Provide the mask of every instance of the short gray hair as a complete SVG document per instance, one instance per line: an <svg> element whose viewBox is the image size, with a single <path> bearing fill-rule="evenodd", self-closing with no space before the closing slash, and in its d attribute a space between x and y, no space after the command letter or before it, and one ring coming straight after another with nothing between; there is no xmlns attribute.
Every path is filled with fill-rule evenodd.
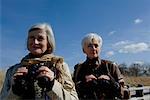
<svg viewBox="0 0 150 100"><path fill-rule="evenodd" d="M85 35L83 39L82 40L81 46L82 44L82 49L84 49L85 44L88 43L92 43L92 39L94 38L95 39L98 41L100 49L102 47L102 43L103 41L101 36L100 36L96 33L87 33L89 34Z"/></svg>
<svg viewBox="0 0 150 100"><path fill-rule="evenodd" d="M47 34L48 42L51 48L51 52L50 53L54 52L55 48L55 41L54 34L52 28L49 24L45 23L39 23L34 25L29 29L28 33L34 30L39 29L44 30Z"/></svg>

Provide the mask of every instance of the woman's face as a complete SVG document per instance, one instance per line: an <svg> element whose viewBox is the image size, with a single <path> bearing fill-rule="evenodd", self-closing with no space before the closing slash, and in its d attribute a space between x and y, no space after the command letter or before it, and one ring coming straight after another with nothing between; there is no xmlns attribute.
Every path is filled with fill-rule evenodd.
<svg viewBox="0 0 150 100"><path fill-rule="evenodd" d="M45 31L38 29L36 30L32 30L34 31L29 32L28 37L28 49L30 52L31 53L34 55L38 55L42 54L46 51L48 47L47 46L48 42L47 39L47 35Z"/></svg>
<svg viewBox="0 0 150 100"><path fill-rule="evenodd" d="M99 56L100 50L99 43L96 39L92 39L92 42L90 43L86 43L84 46L84 52L87 56L87 57L91 59L96 58Z"/></svg>

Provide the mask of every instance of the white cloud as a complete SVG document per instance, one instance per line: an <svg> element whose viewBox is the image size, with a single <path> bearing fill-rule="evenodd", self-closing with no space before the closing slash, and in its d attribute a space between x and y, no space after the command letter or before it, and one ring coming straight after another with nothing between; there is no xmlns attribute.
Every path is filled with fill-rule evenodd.
<svg viewBox="0 0 150 100"><path fill-rule="evenodd" d="M134 20L134 24L138 24L143 22L143 20L138 18Z"/></svg>
<svg viewBox="0 0 150 100"><path fill-rule="evenodd" d="M141 43L137 43L131 44L126 45L120 48L119 51L121 53L135 53L147 51L150 51L150 45L146 43L142 42Z"/></svg>
<svg viewBox="0 0 150 100"><path fill-rule="evenodd" d="M107 57L110 57L114 55L114 51L108 51L106 54Z"/></svg>
<svg viewBox="0 0 150 100"><path fill-rule="evenodd" d="M141 42L135 43L132 41L126 40L124 41L120 41L114 44L113 47L114 49L120 53L137 53L146 51L150 51L150 43Z"/></svg>
<svg viewBox="0 0 150 100"><path fill-rule="evenodd" d="M142 61L135 61L132 63L137 64L143 65L145 63Z"/></svg>
<svg viewBox="0 0 150 100"><path fill-rule="evenodd" d="M114 44L113 46L122 46L128 44L130 42L127 40L123 41L120 41Z"/></svg>
<svg viewBox="0 0 150 100"><path fill-rule="evenodd" d="M116 31L112 31L107 34L112 35L115 33L116 33Z"/></svg>

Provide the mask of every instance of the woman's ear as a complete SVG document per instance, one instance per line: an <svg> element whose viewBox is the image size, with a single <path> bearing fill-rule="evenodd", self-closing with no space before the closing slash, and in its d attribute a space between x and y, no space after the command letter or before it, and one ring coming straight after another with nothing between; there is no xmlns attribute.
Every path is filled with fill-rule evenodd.
<svg viewBox="0 0 150 100"><path fill-rule="evenodd" d="M83 47L82 50L84 54L85 52L85 51Z"/></svg>

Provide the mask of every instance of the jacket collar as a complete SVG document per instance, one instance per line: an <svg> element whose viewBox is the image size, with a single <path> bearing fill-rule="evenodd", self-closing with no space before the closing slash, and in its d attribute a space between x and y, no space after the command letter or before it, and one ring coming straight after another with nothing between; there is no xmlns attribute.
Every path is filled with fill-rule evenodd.
<svg viewBox="0 0 150 100"><path fill-rule="evenodd" d="M101 59L99 57L91 59L87 57L86 61L85 62L86 64L91 65L98 67L101 63Z"/></svg>

